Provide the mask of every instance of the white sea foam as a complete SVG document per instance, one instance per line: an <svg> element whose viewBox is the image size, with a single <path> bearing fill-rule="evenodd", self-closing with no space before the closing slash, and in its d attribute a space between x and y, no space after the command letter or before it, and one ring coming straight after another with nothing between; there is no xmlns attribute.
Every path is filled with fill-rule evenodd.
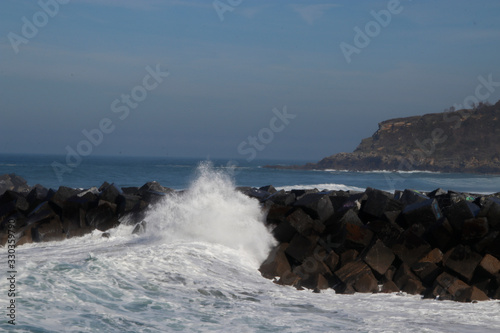
<svg viewBox="0 0 500 333"><path fill-rule="evenodd" d="M367 188L363 188L354 186L350 186L342 184L328 183L324 183L326 184L312 184L296 185L292 185L276 187L277 189L282 190L289 191L295 189L317 189L321 191L322 190L341 191L365 191L366 189Z"/></svg>
<svg viewBox="0 0 500 333"><path fill-rule="evenodd" d="M344 169L316 169L312 171L320 171L336 173L359 173L363 174L378 173L386 174L387 173L392 173L413 174L417 174L421 173L426 174L442 174L442 172L435 171L421 170L383 170L385 169L378 170L360 171L356 171Z"/></svg>

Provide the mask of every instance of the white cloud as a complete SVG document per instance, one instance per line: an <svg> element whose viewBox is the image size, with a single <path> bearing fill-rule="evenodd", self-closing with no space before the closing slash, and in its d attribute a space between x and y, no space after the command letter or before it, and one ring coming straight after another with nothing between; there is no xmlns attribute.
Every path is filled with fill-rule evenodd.
<svg viewBox="0 0 500 333"><path fill-rule="evenodd" d="M323 4L305 5L307 6L294 4L292 6L293 10L297 12L306 22L312 25L315 21L322 17L325 12L332 8L340 6L336 4Z"/></svg>

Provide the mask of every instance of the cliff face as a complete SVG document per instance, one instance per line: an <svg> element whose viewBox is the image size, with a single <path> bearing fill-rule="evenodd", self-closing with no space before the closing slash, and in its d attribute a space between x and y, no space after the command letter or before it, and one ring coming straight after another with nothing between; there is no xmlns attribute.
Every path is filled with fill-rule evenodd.
<svg viewBox="0 0 500 333"><path fill-rule="evenodd" d="M396 171L421 170L449 172L500 173L500 101L494 105L488 106L482 106L473 110L463 110L387 120L379 124L379 129L369 138L363 139L359 146L351 153L340 153L327 157L316 163L307 164L305 168L318 169L357 170L361 171L376 170L392 170Z"/></svg>

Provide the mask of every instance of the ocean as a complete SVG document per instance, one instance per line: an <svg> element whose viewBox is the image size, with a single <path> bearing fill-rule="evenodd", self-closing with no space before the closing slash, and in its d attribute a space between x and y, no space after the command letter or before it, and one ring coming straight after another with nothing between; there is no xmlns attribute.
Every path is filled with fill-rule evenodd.
<svg viewBox="0 0 500 333"><path fill-rule="evenodd" d="M500 302L459 303L448 301L422 300L420 296L397 294L370 294L336 295L333 289L318 293L277 285L261 276L257 269L275 242L262 222L265 217L257 202L235 190L236 186L262 186L271 184L278 188L309 188L362 191L367 187L389 190L410 188L427 192L438 188L475 193L492 193L500 191L500 177L491 175L473 175L415 172L413 173L279 170L263 168L264 164L301 164L306 161L234 161L197 159L89 156L78 166L58 178L51 165L54 161L65 164L64 156L0 155L0 174L15 173L26 179L30 185L38 184L55 189L61 186L85 188L99 185L105 181L122 186L140 186L155 179L164 186L185 191L184 196L172 196L151 207L147 214L148 228L144 234L132 236L132 226L121 225L111 230L109 238L103 238L98 230L88 235L63 241L23 245L16 248L16 326L8 324L7 310L9 285L6 260L1 264L0 306L3 310L0 331L15 332L322 332L498 332L500 328ZM7 249L3 247L3 257L7 258Z"/></svg>

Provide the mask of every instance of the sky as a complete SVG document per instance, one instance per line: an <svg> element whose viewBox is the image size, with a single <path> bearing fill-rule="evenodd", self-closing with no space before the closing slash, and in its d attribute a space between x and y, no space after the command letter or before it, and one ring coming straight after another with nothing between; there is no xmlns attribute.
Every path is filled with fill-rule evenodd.
<svg viewBox="0 0 500 333"><path fill-rule="evenodd" d="M246 159L289 159L315 161L336 153L353 151L363 138L371 136L378 129L378 123L387 119L439 112L453 105L463 105L475 100L494 102L500 99L500 2L496 0L419 0L358 1L164 0L1 0L0 5L0 153L16 153L149 156Z"/></svg>

